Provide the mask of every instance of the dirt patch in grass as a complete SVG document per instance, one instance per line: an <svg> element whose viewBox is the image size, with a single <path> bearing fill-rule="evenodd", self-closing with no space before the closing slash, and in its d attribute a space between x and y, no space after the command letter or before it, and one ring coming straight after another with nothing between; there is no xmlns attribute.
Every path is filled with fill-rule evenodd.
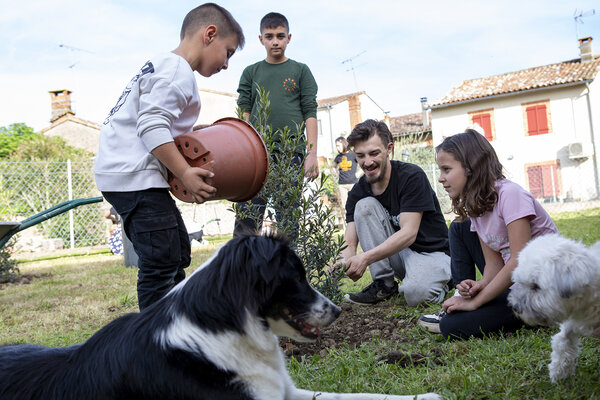
<svg viewBox="0 0 600 400"><path fill-rule="evenodd" d="M52 276L50 273L24 273L16 276L15 278L8 282L0 282L0 290L1 290L10 285L24 285L31 284L33 280L45 278L48 278Z"/></svg>
<svg viewBox="0 0 600 400"><path fill-rule="evenodd" d="M336 321L328 327L321 329L321 338L314 343L301 343L285 338L280 338L280 345L287 358L293 357L299 360L304 356L311 357L316 354L324 356L328 353L328 349L347 348L354 349L377 338L383 341L392 341L398 343L406 341L406 336L403 331L415 328L416 322L394 317L392 308L396 306L393 302L385 302L372 306L363 306L351 304L345 304L341 306L342 312ZM429 354L413 353L391 352L380 357L379 361L391 364L395 364L405 367L426 363L441 364L444 356L441 350L433 348Z"/></svg>

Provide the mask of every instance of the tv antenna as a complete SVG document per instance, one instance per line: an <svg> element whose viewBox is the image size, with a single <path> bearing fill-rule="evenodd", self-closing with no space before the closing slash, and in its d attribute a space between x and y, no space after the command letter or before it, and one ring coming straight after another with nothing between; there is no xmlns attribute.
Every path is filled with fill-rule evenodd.
<svg viewBox="0 0 600 400"><path fill-rule="evenodd" d="M355 67L354 64L354 59L355 59L366 52L366 50L363 50L363 51L341 62L343 64L345 64L349 63L350 65L349 69L346 70L346 72L352 71L355 84L356 90L358 90L358 86L356 76L355 69L363 65L365 65L365 63Z"/></svg>
<svg viewBox="0 0 600 400"><path fill-rule="evenodd" d="M578 24L582 24L584 23L583 18L595 15L595 9L592 9L585 12L581 10L576 9L573 16L575 24L576 35L576 39L578 40L580 39L578 29Z"/></svg>
<svg viewBox="0 0 600 400"><path fill-rule="evenodd" d="M58 45L58 47L63 48L70 51L71 52L82 52L86 53L93 54L91 51L71 46L67 45L61 43L61 44ZM76 61L71 63L67 68L72 69L78 64L80 63L80 59Z"/></svg>

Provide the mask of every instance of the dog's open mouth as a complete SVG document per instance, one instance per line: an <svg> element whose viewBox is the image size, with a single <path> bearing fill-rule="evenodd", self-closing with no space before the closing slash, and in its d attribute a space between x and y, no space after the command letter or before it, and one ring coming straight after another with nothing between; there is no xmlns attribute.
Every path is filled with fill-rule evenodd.
<svg viewBox="0 0 600 400"><path fill-rule="evenodd" d="M320 337L320 332L318 328L308 323L303 319L297 315L295 315L287 309L282 311L283 313L285 322L297 331L304 337L308 339L315 340Z"/></svg>

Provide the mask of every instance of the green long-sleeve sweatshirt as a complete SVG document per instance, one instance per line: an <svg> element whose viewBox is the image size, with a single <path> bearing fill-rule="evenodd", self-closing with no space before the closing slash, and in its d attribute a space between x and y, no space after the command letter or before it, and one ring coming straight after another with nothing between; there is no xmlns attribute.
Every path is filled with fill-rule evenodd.
<svg viewBox="0 0 600 400"><path fill-rule="evenodd" d="M263 60L245 68L240 79L238 90L239 95L238 106L243 110L250 113L252 122L256 122L257 112L257 92L256 83L268 90L272 109L269 122L274 131L288 126L292 132L296 133L296 123L298 126L308 118L317 116L317 104L316 97L318 88L315 80L308 66L293 60L289 59L281 64L270 64Z"/></svg>

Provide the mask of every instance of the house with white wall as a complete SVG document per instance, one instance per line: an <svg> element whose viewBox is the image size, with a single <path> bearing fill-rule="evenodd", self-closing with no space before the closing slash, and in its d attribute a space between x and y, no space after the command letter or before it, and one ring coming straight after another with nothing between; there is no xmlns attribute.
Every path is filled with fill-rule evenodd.
<svg viewBox="0 0 600 400"><path fill-rule="evenodd" d="M317 112L318 128L318 156L330 159L334 157L337 153L335 146L335 139L340 136L347 137L350 133L355 125L367 119L384 120L387 115L383 108L376 103L365 91L361 91L344 95L317 100L318 106Z"/></svg>
<svg viewBox="0 0 600 400"><path fill-rule="evenodd" d="M475 127L482 132L494 147L509 178L526 188L537 198L545 202L570 201L586 201L598 198L600 193L600 172L597 158L600 144L600 80L596 79L600 70L600 57L592 54L592 38L580 39L581 58L482 78L466 80L431 105L431 120L434 145L438 144L446 137L463 131L468 127Z"/></svg>
<svg viewBox="0 0 600 400"><path fill-rule="evenodd" d="M237 101L238 95L230 93L207 89L200 88L199 93L201 105L201 109L199 117L195 125L209 125L221 118L230 117L237 117Z"/></svg>

